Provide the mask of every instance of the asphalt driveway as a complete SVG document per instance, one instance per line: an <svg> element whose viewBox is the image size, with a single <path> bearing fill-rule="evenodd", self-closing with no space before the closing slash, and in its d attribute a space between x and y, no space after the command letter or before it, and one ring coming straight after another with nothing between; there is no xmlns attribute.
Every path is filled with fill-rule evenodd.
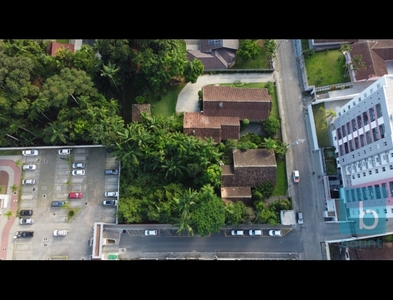
<svg viewBox="0 0 393 300"><path fill-rule="evenodd" d="M199 76L199 77L196 83L188 83L179 94L176 106L176 112L198 112L200 111L198 103L198 91L202 89L203 86L207 85L223 83L232 83L238 80L244 83L259 82L266 82L270 81L274 82L273 72L268 73L245 73L225 74L205 75Z"/></svg>

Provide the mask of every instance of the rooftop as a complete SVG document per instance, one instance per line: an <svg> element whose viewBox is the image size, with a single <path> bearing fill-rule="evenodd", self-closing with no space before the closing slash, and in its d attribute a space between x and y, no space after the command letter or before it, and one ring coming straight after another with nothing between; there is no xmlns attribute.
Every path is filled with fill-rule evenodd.
<svg viewBox="0 0 393 300"><path fill-rule="evenodd" d="M275 156L273 150L261 149L248 149L247 151L243 151L238 149L234 149L233 154L234 168L243 167L257 167L276 166L276 161Z"/></svg>
<svg viewBox="0 0 393 300"><path fill-rule="evenodd" d="M229 86L219 86L209 85L203 87L203 101L234 101L249 102L247 101L254 102L256 101L261 102L271 102L271 97L268 93L268 90L265 88L233 88Z"/></svg>

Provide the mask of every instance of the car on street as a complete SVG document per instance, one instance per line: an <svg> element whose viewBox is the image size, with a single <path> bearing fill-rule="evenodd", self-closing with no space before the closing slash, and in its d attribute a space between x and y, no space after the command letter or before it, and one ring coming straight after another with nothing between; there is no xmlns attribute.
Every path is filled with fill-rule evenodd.
<svg viewBox="0 0 393 300"><path fill-rule="evenodd" d="M22 185L32 185L36 183L36 180L34 179L25 179L23 180L22 181Z"/></svg>
<svg viewBox="0 0 393 300"><path fill-rule="evenodd" d="M155 236L159 233L158 232L157 230L145 230L144 234L146 235L144 236Z"/></svg>
<svg viewBox="0 0 393 300"><path fill-rule="evenodd" d="M240 236L244 235L244 231L242 230L231 230L231 235Z"/></svg>
<svg viewBox="0 0 393 300"><path fill-rule="evenodd" d="M103 202L103 205L110 206L116 206L118 204L118 200L105 199Z"/></svg>
<svg viewBox="0 0 393 300"><path fill-rule="evenodd" d="M303 216L301 212L298 212L298 224L303 224Z"/></svg>
<svg viewBox="0 0 393 300"><path fill-rule="evenodd" d="M71 153L71 149L60 149L59 151L58 149L58 154L61 155L69 155Z"/></svg>
<svg viewBox="0 0 393 300"><path fill-rule="evenodd" d="M105 197L118 197L119 195L119 193L115 191L108 191L104 193Z"/></svg>
<svg viewBox="0 0 393 300"><path fill-rule="evenodd" d="M36 170L36 165L32 164L25 164L27 165L23 165L22 169L25 170Z"/></svg>
<svg viewBox="0 0 393 300"><path fill-rule="evenodd" d="M300 182L300 175L298 170L294 170L293 173L293 181L296 183Z"/></svg>
<svg viewBox="0 0 393 300"><path fill-rule="evenodd" d="M66 230L54 230L53 235L56 236L66 236L68 233L68 231Z"/></svg>
<svg viewBox="0 0 393 300"><path fill-rule="evenodd" d="M282 236L282 234L281 230L269 230L269 235L272 236Z"/></svg>
<svg viewBox="0 0 393 300"><path fill-rule="evenodd" d="M81 199L83 197L83 193L79 192L70 192L69 194L69 198L72 199Z"/></svg>
<svg viewBox="0 0 393 300"><path fill-rule="evenodd" d="M21 210L20 212L20 216L32 216L33 214L33 210Z"/></svg>
<svg viewBox="0 0 393 300"><path fill-rule="evenodd" d="M85 164L83 163L73 163L72 166L74 169L79 168L84 168L85 166Z"/></svg>
<svg viewBox="0 0 393 300"><path fill-rule="evenodd" d="M106 169L105 171L105 175L117 175L119 174L119 170L117 169Z"/></svg>
<svg viewBox="0 0 393 300"><path fill-rule="evenodd" d="M25 218L21 217L19 220L19 224L22 225L32 225L34 223L34 219L29 218Z"/></svg>
<svg viewBox="0 0 393 300"><path fill-rule="evenodd" d="M262 230L249 230L249 235L252 236L261 236L262 234Z"/></svg>
<svg viewBox="0 0 393 300"><path fill-rule="evenodd" d="M23 156L34 156L38 155L39 151L38 153L38 150L23 150L22 153Z"/></svg>
<svg viewBox="0 0 393 300"><path fill-rule="evenodd" d="M84 175L85 175L85 170L73 170L72 173L73 176Z"/></svg>
<svg viewBox="0 0 393 300"><path fill-rule="evenodd" d="M62 207L66 205L66 201L52 201L51 204L52 207Z"/></svg>
<svg viewBox="0 0 393 300"><path fill-rule="evenodd" d="M17 231L14 236L13 238L15 239L18 238L30 238L34 236L34 232L32 231Z"/></svg>

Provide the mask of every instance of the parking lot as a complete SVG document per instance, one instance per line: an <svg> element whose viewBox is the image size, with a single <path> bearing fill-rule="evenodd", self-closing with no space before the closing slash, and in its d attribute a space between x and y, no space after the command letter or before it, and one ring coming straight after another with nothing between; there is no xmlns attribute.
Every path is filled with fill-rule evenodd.
<svg viewBox="0 0 393 300"><path fill-rule="evenodd" d="M20 156L23 164L36 164L36 170L23 170L22 179L35 179L35 184L27 185L21 185L21 200L19 204L19 210L29 209L33 210L34 225L20 225L17 218L12 228L12 233L23 230L34 231L34 237L9 240L8 250L12 252L12 260L36 260L61 258L72 260L90 259L92 249L88 243L93 234L93 222L116 223L116 206L102 206L105 191L118 191L119 175L105 175L105 169L119 169L119 164L114 158L110 158L104 147L91 147L87 148L74 148L69 155L58 155L58 149L40 149L38 156ZM85 175L72 175L72 163L83 163L85 171ZM67 236L53 236L53 230L60 229L68 230ZM64 207L51 207L51 202L57 200L69 203ZM76 192L84 194L81 199L69 199L69 192ZM69 211L74 211L74 216L70 217Z"/></svg>

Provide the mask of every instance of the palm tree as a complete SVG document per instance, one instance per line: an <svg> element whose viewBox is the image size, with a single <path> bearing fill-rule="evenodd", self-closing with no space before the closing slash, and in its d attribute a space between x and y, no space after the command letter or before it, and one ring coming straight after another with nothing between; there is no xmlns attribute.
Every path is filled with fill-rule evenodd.
<svg viewBox="0 0 393 300"><path fill-rule="evenodd" d="M67 143L66 138L70 138L65 134L68 130L64 124L57 122L53 122L48 124L50 125L44 129L44 133L48 136L50 136L50 142L54 145L59 144L57 143L61 142L65 145Z"/></svg>
<svg viewBox="0 0 393 300"><path fill-rule="evenodd" d="M180 234L185 230L187 233L193 235L193 228L192 228L190 223L191 221L190 206L195 204L196 196L197 196L197 192L189 188L189 189L185 191L183 195L179 198L175 197L173 199L176 204L177 204L179 213L180 213L180 217L175 219L175 224L178 228L178 229L177 233Z"/></svg>
<svg viewBox="0 0 393 300"><path fill-rule="evenodd" d="M108 62L108 64L106 67L103 63L103 70L101 70L101 76L106 77L108 77L111 81L111 83L115 86L119 93L120 93L119 89L118 88L118 79L115 77L117 73L120 69L120 67L117 67L116 64L112 64L111 62Z"/></svg>
<svg viewBox="0 0 393 300"><path fill-rule="evenodd" d="M262 146L267 149L270 150L277 148L277 142L271 138L270 137L268 138L264 138L264 142L262 142Z"/></svg>

